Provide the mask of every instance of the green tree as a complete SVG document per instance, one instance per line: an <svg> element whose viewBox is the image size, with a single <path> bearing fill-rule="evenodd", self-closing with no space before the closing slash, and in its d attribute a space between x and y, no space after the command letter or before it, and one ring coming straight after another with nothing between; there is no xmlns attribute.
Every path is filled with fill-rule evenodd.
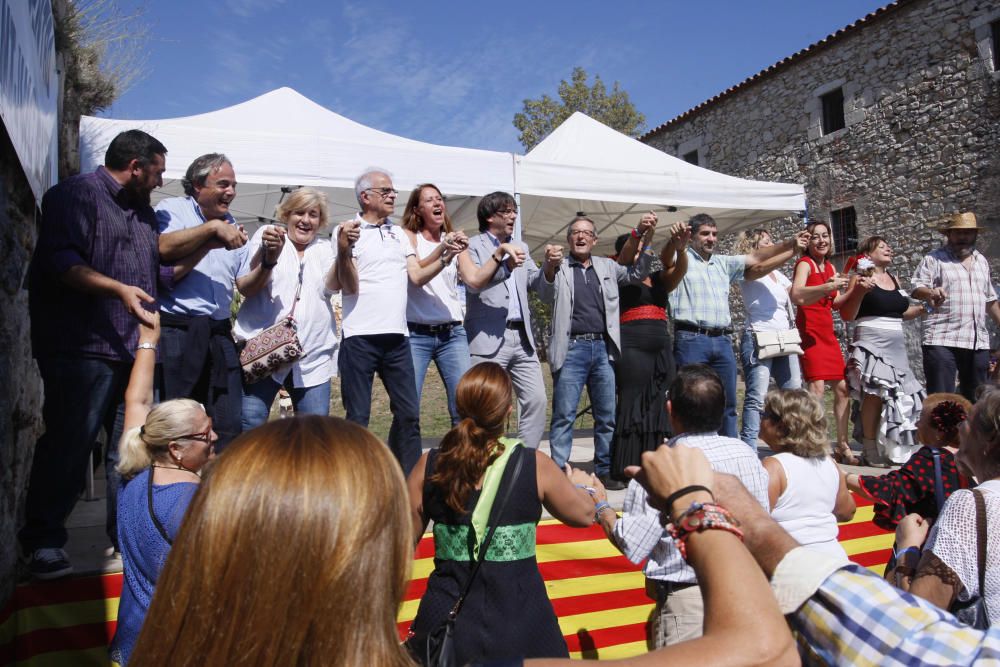
<svg viewBox="0 0 1000 667"><path fill-rule="evenodd" d="M562 80L558 89L559 101L545 94L539 99L524 99L522 111L515 114L513 124L520 132L519 140L527 152L539 143L574 112L579 111L629 136L638 137L645 128L645 116L637 110L631 101L627 92L621 90L617 81L613 83L610 94L600 76L595 75L593 86L588 85L588 74L582 67L575 67L570 81Z"/></svg>

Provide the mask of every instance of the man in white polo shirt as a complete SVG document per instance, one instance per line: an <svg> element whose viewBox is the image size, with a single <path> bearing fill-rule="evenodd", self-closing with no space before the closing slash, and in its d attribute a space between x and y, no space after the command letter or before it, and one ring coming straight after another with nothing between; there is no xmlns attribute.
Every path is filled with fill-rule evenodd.
<svg viewBox="0 0 1000 667"><path fill-rule="evenodd" d="M366 427L369 423L373 376L379 374L388 393L393 419L387 443L407 475L420 456L419 409L406 318L407 280L420 287L444 269L443 261L421 266L403 231L390 220L397 192L388 173L381 169L370 168L355 181L355 192L361 210L354 220L340 224L333 233L337 246L335 260L327 276L327 288L341 291L343 303L342 342L338 360L342 397L347 419ZM460 253L464 246L450 246L450 255Z"/></svg>

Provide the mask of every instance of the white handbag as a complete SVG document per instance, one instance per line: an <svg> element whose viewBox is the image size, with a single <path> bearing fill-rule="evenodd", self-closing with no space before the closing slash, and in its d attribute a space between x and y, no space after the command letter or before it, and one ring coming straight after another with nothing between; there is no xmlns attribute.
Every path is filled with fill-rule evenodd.
<svg viewBox="0 0 1000 667"><path fill-rule="evenodd" d="M788 330L752 332L755 346L756 356L760 360L784 356L789 356L793 354L802 355L803 351L801 347L801 337L797 327Z"/></svg>

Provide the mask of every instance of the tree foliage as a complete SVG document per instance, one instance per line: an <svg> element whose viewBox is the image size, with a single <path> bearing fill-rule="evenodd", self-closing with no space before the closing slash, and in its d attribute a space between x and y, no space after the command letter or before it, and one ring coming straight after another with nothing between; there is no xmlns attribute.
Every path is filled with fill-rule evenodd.
<svg viewBox="0 0 1000 667"><path fill-rule="evenodd" d="M626 92L620 88L618 82L614 82L609 93L599 75L595 75L593 85L588 85L588 74L582 67L575 67L570 81L562 80L558 88L559 101L544 93L540 99L524 99L522 111L515 114L513 124L520 132L519 140L527 152L537 145L574 112L579 111L629 136L636 137L645 129L645 116L636 109Z"/></svg>

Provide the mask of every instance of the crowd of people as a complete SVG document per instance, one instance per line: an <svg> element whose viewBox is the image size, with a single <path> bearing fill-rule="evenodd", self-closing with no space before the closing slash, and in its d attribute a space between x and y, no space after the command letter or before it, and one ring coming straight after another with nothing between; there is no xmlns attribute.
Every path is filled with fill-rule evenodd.
<svg viewBox="0 0 1000 667"><path fill-rule="evenodd" d="M671 225L657 252L653 250L658 218L649 211L617 242L615 257L597 257L598 226L582 213L567 223L565 245L549 243L539 267L513 233L518 204L509 192L488 193L477 204L479 233L471 237L453 227L443 193L430 182L413 188L399 226L392 220L397 192L387 170L370 167L355 180L358 215L333 227L323 193L300 187L281 200L274 218L250 237L229 211L238 187L235 166L219 152L197 157L182 179L185 195L150 204L165 167L167 148L143 131L118 134L96 172L68 178L48 191L29 281L33 344L45 388L45 433L37 443L20 541L33 576L50 580L70 573L65 524L82 484L100 428L107 430L108 537L123 559L125 578L112 657L121 664L194 663L239 653L254 662L328 663L333 651L344 664L407 664L429 660L447 623L459 664L522 658L557 659L569 655L535 562L535 529L543 507L570 527L600 523L614 547L644 568L649 596L656 601L650 638L659 658L745 655L745 664L795 663L794 633L801 653L832 663L892 647L898 663L937 654L1000 657L1000 634L969 634L945 609L979 628L1000 617L999 532L984 528L1000 517L1000 392L988 386L989 319L1000 325L1000 309L986 259L975 248L979 224L970 212L953 216L940 228L946 243L922 259L908 295L891 272L892 249L883 237L869 237L844 273L836 271L831 227L818 221L779 243L763 228L743 233L734 256L717 253L719 226L705 213ZM900 592L847 562L836 528L856 511L850 490L876 502L876 522L897 532L889 579L932 605ZM436 562L404 649L392 637L414 545L432 521ZM432 360L444 383L452 428L437 449L421 453L420 396ZM552 377L551 457L540 452L548 403L528 292L551 306L546 357ZM593 473L570 467L573 429L584 386L593 411ZM739 429L730 293L737 283L748 311L739 351L746 390ZM367 431L376 374L389 394L392 423L385 445ZM925 386L909 367L901 322L922 316ZM858 463L847 429L852 399L862 462L897 469L882 477L846 474L833 462ZM898 621L882 634L859 634L857 619L883 613ZM274 398L288 393L298 418L268 422ZM855 326L846 357L833 327L833 310ZM332 378L339 377L346 421L329 418ZM822 396L831 384L837 439L831 448ZM609 506L606 492L628 484L622 513ZM273 583L301 582L295 605ZM791 281L777 269L798 256ZM903 645L904 627L926 640ZM344 309L339 319L330 298L339 291ZM775 453L761 463L758 438ZM516 405L517 438L506 437Z"/></svg>

